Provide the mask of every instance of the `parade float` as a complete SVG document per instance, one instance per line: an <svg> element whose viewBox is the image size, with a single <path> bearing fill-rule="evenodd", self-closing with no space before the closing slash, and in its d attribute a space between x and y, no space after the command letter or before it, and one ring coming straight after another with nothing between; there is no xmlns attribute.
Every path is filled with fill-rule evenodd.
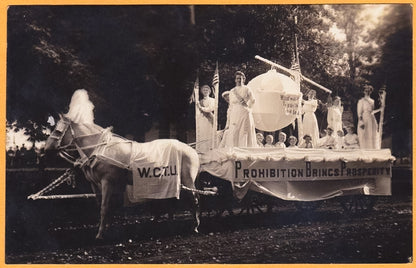
<svg viewBox="0 0 416 268"><path fill-rule="evenodd" d="M219 148L216 124L212 136L212 148L204 152L200 152L201 171L217 178L230 182L235 197L242 200L249 191L259 193L289 201L316 201L345 196L350 197L348 206L350 210L366 209L374 204L374 196L380 196L391 195L392 164L395 159L391 154L390 149L339 149L313 148L279 148L249 147L243 148L235 147ZM252 108L256 130L260 132L274 132L291 125L296 125L298 140L301 141L303 136L301 114L302 93L300 89L300 82L304 81L321 90L331 93L328 89L303 76L298 69L289 69L256 55L256 59L260 60L271 66L271 70L257 76L247 83L253 92L256 101ZM381 116L379 126L379 140L381 140L383 122ZM381 108L384 112L384 103L385 95L383 95ZM218 111L214 109L214 118ZM218 92L218 84L215 91Z"/></svg>

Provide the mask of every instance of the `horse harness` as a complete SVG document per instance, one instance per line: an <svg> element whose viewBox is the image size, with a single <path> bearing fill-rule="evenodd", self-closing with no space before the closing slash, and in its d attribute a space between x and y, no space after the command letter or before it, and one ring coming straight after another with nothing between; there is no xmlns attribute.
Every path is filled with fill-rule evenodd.
<svg viewBox="0 0 416 268"><path fill-rule="evenodd" d="M103 147L108 146L110 143L111 138L114 134L112 132L112 127L105 128L101 131L95 133L78 136L75 136L75 131L70 120L63 118L63 120L58 121L57 125L54 129L62 133L60 135L56 135L54 132L49 136L52 138L57 139L58 144L57 148L60 156L72 164L81 168L88 167L92 169L96 163L98 155L106 160L111 162L121 168L129 169L129 166L114 159L111 159L97 152L102 151ZM74 141L84 138L91 137L100 135L99 140L100 142L96 144L85 146L80 146ZM71 139L67 144L61 145L64 135L70 129ZM77 151L79 155L79 159L69 154L67 151ZM92 153L89 156L83 151L89 149L93 149ZM131 143L133 141L126 140L125 142Z"/></svg>

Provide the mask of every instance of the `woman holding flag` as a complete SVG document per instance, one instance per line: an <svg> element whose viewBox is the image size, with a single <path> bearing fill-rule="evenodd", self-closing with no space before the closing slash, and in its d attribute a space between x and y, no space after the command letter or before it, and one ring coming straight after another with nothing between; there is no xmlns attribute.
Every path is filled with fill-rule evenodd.
<svg viewBox="0 0 416 268"><path fill-rule="evenodd" d="M198 152L207 152L211 147L211 134L213 126L214 117L213 113L215 108L215 99L209 96L212 92L211 88L207 85L203 85L201 89L202 99L196 102L196 105L198 108L196 112L196 116L198 121L197 140L201 142L196 143L196 148Z"/></svg>

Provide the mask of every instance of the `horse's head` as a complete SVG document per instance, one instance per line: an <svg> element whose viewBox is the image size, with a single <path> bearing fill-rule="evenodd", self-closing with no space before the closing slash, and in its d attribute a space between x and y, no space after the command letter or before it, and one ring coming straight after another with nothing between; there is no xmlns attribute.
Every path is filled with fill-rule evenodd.
<svg viewBox="0 0 416 268"><path fill-rule="evenodd" d="M71 120L68 118L64 116L60 115L60 119L57 123L55 128L50 135L47 140L45 146L45 151L63 150L71 146L74 138L74 135L73 130L71 126Z"/></svg>

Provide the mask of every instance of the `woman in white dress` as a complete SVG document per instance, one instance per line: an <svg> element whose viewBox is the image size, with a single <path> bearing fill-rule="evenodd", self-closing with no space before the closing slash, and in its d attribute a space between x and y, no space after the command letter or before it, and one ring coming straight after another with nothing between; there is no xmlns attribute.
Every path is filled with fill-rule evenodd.
<svg viewBox="0 0 416 268"><path fill-rule="evenodd" d="M342 118L343 110L343 106L342 106L340 97L336 96L334 99L333 104L328 107L328 111L327 118L328 127L331 127L334 131L334 133L338 133L338 131L342 131L343 129Z"/></svg>
<svg viewBox="0 0 416 268"><path fill-rule="evenodd" d="M211 139L212 139L213 117L214 119L213 113L215 105L215 98L210 97L211 89L208 85L204 85L201 89L202 99L197 101L197 105L198 109L197 108L196 114L198 122L198 128L196 132L197 138L196 150L199 152L206 152L210 150L212 144Z"/></svg>
<svg viewBox="0 0 416 268"><path fill-rule="evenodd" d="M380 149L379 146L378 124L373 113L374 109L374 100L370 96L373 90L373 87L367 84L364 88L364 97L359 100L357 104L358 123L357 132L361 149Z"/></svg>
<svg viewBox="0 0 416 268"><path fill-rule="evenodd" d="M235 77L236 86L230 90L229 97L229 128L224 133L224 135L219 147L257 147L256 135L251 108L255 101L253 94L250 88L244 85L245 79L244 73L237 71Z"/></svg>
<svg viewBox="0 0 416 268"><path fill-rule="evenodd" d="M316 91L314 90L310 90L307 95L308 99L309 100L304 100L303 103L302 111L304 115L303 116L302 125L303 123L303 131L304 135L309 135L312 139L313 148L314 147L319 147L317 146L317 142L319 139L319 129L317 121L315 114L315 112L318 106L318 102L316 99Z"/></svg>

